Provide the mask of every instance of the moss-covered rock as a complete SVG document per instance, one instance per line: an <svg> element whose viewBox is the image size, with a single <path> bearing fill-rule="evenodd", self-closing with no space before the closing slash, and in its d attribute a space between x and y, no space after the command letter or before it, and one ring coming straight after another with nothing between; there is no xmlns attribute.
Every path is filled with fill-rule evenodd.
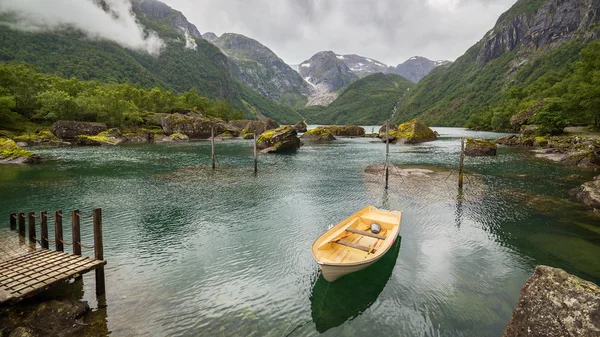
<svg viewBox="0 0 600 337"><path fill-rule="evenodd" d="M297 137L297 133L292 126L285 126L272 130L266 131L260 135L257 141L257 148L262 150L263 153L276 153L297 150L301 145L300 139Z"/></svg>
<svg viewBox="0 0 600 337"><path fill-rule="evenodd" d="M36 163L40 161L40 157L32 152L23 149L16 145L16 144L13 140L6 138L0 138L0 164L21 164Z"/></svg>
<svg viewBox="0 0 600 337"><path fill-rule="evenodd" d="M119 129L111 129L92 136L84 135L80 135L75 138L77 145L84 146L114 145L118 145L128 140L124 137Z"/></svg>
<svg viewBox="0 0 600 337"><path fill-rule="evenodd" d="M468 138L466 142L465 155L470 156L496 156L497 148L495 143L487 140Z"/></svg>
<svg viewBox="0 0 600 337"><path fill-rule="evenodd" d="M334 140L336 139L330 129L326 127L320 126L318 127L307 131L300 137L304 140L329 141Z"/></svg>
<svg viewBox="0 0 600 337"><path fill-rule="evenodd" d="M390 139L396 142L411 144L418 143L427 142L437 140L435 133L427 126L417 119L412 120L402 124L395 130L390 131Z"/></svg>
<svg viewBox="0 0 600 337"><path fill-rule="evenodd" d="M14 142L21 142L25 143L29 146L36 145L68 145L70 144L61 140L57 137L49 130L43 130L36 133L32 133L22 134L13 138Z"/></svg>
<svg viewBox="0 0 600 337"><path fill-rule="evenodd" d="M381 126L378 134L380 139L381 138L385 143L386 139L385 140L386 132L386 126L385 124ZM398 128L398 125L394 124L395 123L390 123L390 132Z"/></svg>
<svg viewBox="0 0 600 337"><path fill-rule="evenodd" d="M61 139L71 140L76 138L82 135L87 136L91 136L96 135L107 130L106 124L102 123L97 123L74 121L58 121L53 125L52 129L52 133L57 137Z"/></svg>
<svg viewBox="0 0 600 337"><path fill-rule="evenodd" d="M256 120L244 121L247 123L243 127L241 133L243 139L253 139L255 132L258 136L268 130L272 130L279 127L278 123L271 119L265 119L263 120Z"/></svg>
<svg viewBox="0 0 600 337"><path fill-rule="evenodd" d="M184 134L190 138L197 139L207 139L211 137L211 128L214 128L214 134L217 135L222 133L228 131L235 135L239 134L239 129L219 119L205 117L198 113L191 112L187 114L174 113L176 114L165 114L161 115L161 125L165 134L170 135L170 134L179 133Z"/></svg>
<svg viewBox="0 0 600 337"><path fill-rule="evenodd" d="M538 136L534 138L534 146L539 147L544 147L548 145L548 140L546 139L547 138L542 136Z"/></svg>
<svg viewBox="0 0 600 337"><path fill-rule="evenodd" d="M502 337L531 336L597 336L600 332L600 321L598 317L600 310L600 287L593 283L586 281L568 273L563 270L546 266L537 266L533 274L527 281L521 290L520 298L504 333Z"/></svg>

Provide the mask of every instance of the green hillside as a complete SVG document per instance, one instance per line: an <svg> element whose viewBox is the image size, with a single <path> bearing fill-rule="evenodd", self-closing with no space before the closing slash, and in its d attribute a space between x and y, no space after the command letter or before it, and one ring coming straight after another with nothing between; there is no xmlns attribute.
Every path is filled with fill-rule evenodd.
<svg viewBox="0 0 600 337"><path fill-rule="evenodd" d="M392 74L388 74L376 73L354 82L344 89L340 96L326 108L318 107L312 107L305 109L299 112L307 119L307 123L324 124L340 124L371 125L383 123L395 104L402 96L406 94L407 90L414 87L413 83L398 75Z"/></svg>
<svg viewBox="0 0 600 337"><path fill-rule="evenodd" d="M238 109L242 110L247 118L255 118L259 113L277 120L282 123L293 123L299 119L291 108L280 106L274 102L259 95L248 93L250 89L231 76L228 59L218 48L202 39L195 39L197 49L186 48L182 33L173 29L159 20L151 21L140 18L141 22L149 29L156 31L168 43L157 58L144 52L130 50L110 41L95 39L90 39L77 30L63 30L59 32L42 32L32 33L13 30L0 24L0 61L31 64L44 73L53 74L66 78L74 77L80 80L96 80L107 83L130 83L148 88L156 87L176 93L182 93L194 88L199 95L212 99L224 99ZM10 20L4 15L3 21Z"/></svg>
<svg viewBox="0 0 600 337"><path fill-rule="evenodd" d="M586 5L575 1L559 2L555 0L521 0L499 18L497 24L486 36L450 65L439 67L421 81L400 104L397 123L418 117L429 125L448 126L467 126L475 128L505 130L510 128L510 116L543 102L545 95L540 93L573 73L582 51L598 34L599 24L597 16L565 16L564 12L554 9L559 6L590 6L575 13L598 12L599 3ZM573 122L592 121L588 116L571 114L567 119Z"/></svg>

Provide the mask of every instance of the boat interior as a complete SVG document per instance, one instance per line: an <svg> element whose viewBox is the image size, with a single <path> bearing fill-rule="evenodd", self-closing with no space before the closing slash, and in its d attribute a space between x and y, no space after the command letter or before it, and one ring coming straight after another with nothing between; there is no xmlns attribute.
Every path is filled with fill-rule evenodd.
<svg viewBox="0 0 600 337"><path fill-rule="evenodd" d="M381 212L377 209L371 210L367 209L360 212L345 220L331 229L315 242L313 246L313 252L317 260L323 263L344 264L363 262L377 257L385 252L387 246L394 241L394 236L397 236L400 217L400 212L396 211L392 211L388 213ZM380 232L376 234L371 231L371 224L377 224L382 228Z"/></svg>

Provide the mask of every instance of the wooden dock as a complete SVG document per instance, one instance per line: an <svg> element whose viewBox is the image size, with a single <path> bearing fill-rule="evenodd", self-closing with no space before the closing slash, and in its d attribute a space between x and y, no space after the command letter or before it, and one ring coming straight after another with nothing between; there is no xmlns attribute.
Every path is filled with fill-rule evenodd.
<svg viewBox="0 0 600 337"><path fill-rule="evenodd" d="M102 222L101 209L96 209L89 218L93 218L94 232L94 246L86 246L80 242L80 222L82 217L77 210L72 212L72 234L73 240L69 243L62 238L62 212L56 211L54 215L55 236L54 240L48 239L47 217L44 211L38 217L33 213L28 214L29 237L25 238L25 217L24 213L10 215L10 223L11 231L0 231L0 305L15 303L23 299L34 295L57 283L79 276L92 270L96 270L96 292L99 296L105 293L104 276L104 266L106 262L103 258L102 229ZM81 255L81 247L94 249L94 258ZM36 230L35 221L36 217L40 219L40 238L36 237ZM64 253L64 245L69 245L73 247L73 253ZM56 250L50 250L49 245L53 241ZM17 229L18 222L18 236L13 230Z"/></svg>

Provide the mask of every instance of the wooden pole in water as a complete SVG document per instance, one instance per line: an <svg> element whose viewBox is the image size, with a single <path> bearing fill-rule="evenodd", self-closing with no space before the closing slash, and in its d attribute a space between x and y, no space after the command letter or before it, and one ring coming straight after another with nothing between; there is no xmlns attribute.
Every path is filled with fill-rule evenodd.
<svg viewBox="0 0 600 337"><path fill-rule="evenodd" d="M216 157L215 156L215 147L214 130L214 126L215 125L211 126L211 142L212 150L211 154L212 162L212 168L214 171L216 167L215 162Z"/></svg>
<svg viewBox="0 0 600 337"><path fill-rule="evenodd" d="M93 220L94 242L94 248L95 258L98 260L103 260L103 250L102 227L102 210L100 208L93 210ZM96 295L105 295L105 282L104 267L102 266L95 270L96 286Z"/></svg>
<svg viewBox="0 0 600 337"><path fill-rule="evenodd" d="M36 242L35 239L36 234L35 231L35 213L33 212L29 212L28 215L28 235L30 243L34 243Z"/></svg>
<svg viewBox="0 0 600 337"><path fill-rule="evenodd" d="M24 213L19 213L18 216L18 229L19 235L24 236L25 236L25 217Z"/></svg>
<svg viewBox="0 0 600 337"><path fill-rule="evenodd" d="M11 213L10 216L10 220L9 218L10 224L10 228L11 230L15 230L17 227L17 214L15 213Z"/></svg>
<svg viewBox="0 0 600 337"><path fill-rule="evenodd" d="M55 247L56 251L62 252L64 251L63 238L62 216L62 211L60 210L56 210L54 214L55 224Z"/></svg>
<svg viewBox="0 0 600 337"><path fill-rule="evenodd" d="M76 210L72 211L72 240L73 254L76 255L81 255L81 248L80 241L81 243L80 228L80 215L79 210Z"/></svg>
<svg viewBox="0 0 600 337"><path fill-rule="evenodd" d="M47 249L49 249L48 232L47 217L47 213L48 212L44 211L40 213L40 225L41 231L40 229L41 240L41 244L42 248Z"/></svg>
<svg viewBox="0 0 600 337"><path fill-rule="evenodd" d="M385 171L385 188L387 191L389 184L389 135L389 119L390 118L386 119L386 152Z"/></svg>
<svg viewBox="0 0 600 337"><path fill-rule="evenodd" d="M463 176L464 156L464 138L461 137L461 149L460 153L459 170L458 187L462 189L463 185Z"/></svg>
<svg viewBox="0 0 600 337"><path fill-rule="evenodd" d="M253 144L254 152L254 173L256 174L258 169L258 165L257 154L258 156L257 149L257 139L256 130L254 133L254 146Z"/></svg>

